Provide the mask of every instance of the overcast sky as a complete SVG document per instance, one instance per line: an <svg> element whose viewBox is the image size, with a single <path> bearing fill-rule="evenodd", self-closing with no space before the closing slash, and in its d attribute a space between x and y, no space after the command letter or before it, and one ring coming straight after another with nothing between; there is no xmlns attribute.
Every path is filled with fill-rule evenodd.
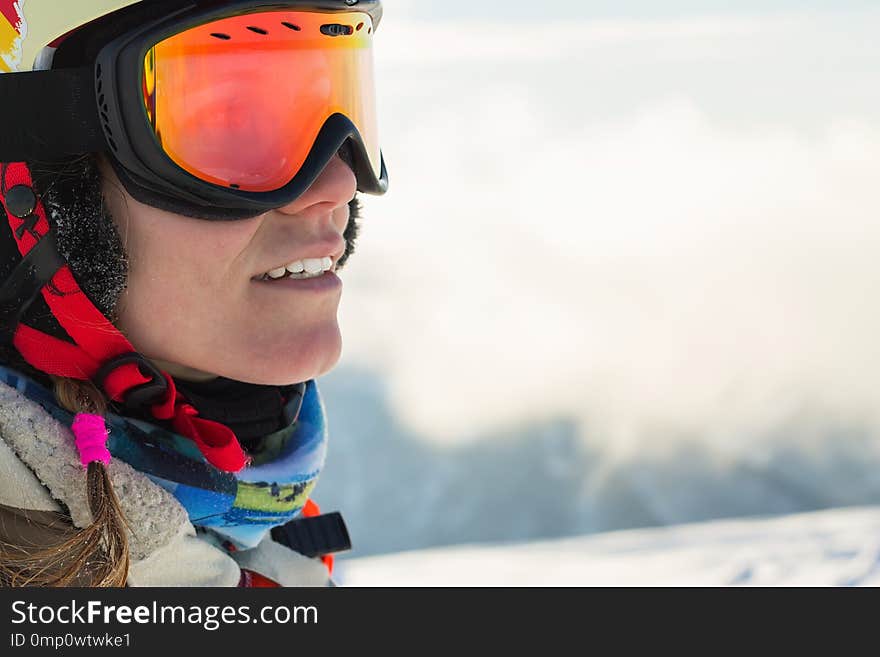
<svg viewBox="0 0 880 657"><path fill-rule="evenodd" d="M852 9L870 9L878 7L874 0L543 0L539 3L532 0L506 0L502 4L469 0L388 0L386 12L402 11L419 17L438 18L486 18L529 19L563 18L576 19L606 17L650 18L663 17L676 17L715 14L747 13L762 14L789 10L801 11L818 10L844 11Z"/></svg>

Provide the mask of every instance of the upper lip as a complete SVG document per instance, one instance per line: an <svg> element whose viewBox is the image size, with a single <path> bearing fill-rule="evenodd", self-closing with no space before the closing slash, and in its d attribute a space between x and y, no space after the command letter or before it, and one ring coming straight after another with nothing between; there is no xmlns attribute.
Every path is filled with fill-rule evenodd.
<svg viewBox="0 0 880 657"><path fill-rule="evenodd" d="M331 271L335 268L336 264L345 252L346 243L342 235L336 234L305 244L298 244L295 250L291 251L289 255L285 255L273 261L271 265L255 273L251 278L258 278L271 271L281 268L298 261L309 259L319 259L328 256L332 259Z"/></svg>

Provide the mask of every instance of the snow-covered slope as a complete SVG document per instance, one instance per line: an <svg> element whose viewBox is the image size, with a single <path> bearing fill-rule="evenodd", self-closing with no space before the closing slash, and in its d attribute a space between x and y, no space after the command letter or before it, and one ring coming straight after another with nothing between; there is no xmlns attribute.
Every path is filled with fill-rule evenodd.
<svg viewBox="0 0 880 657"><path fill-rule="evenodd" d="M336 571L340 584L351 586L527 586L708 585L783 585L880 586L880 507L835 510L762 519L747 519L614 532L579 538L516 545L466 546L340 561Z"/></svg>

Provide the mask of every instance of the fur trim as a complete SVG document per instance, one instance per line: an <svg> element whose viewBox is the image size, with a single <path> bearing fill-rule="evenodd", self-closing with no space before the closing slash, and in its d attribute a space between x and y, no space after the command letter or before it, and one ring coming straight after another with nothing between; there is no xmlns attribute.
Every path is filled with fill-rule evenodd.
<svg viewBox="0 0 880 657"><path fill-rule="evenodd" d="M92 520L86 497L86 473L79 460L72 431L50 415L40 406L7 385L0 383L0 437L32 471L53 497L67 507L74 525L81 528L87 526ZM141 560L172 541L189 521L186 511L169 492L152 482L149 478L118 459L113 459L109 467L109 474L129 527L130 554L133 561Z"/></svg>

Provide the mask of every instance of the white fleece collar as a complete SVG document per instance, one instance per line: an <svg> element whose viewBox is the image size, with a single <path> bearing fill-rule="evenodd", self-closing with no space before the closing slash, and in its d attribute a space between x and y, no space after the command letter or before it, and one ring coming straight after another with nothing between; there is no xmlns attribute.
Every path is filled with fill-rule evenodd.
<svg viewBox="0 0 880 657"><path fill-rule="evenodd" d="M74 525L81 528L87 526L92 520L86 497L86 476L75 447L72 431L50 415L39 405L0 381L0 439L30 470L48 491L50 497L62 503L69 510ZM141 560L172 541L189 522L186 511L170 493L119 459L113 459L109 467L110 478L129 526L130 555L133 561ZM6 481L0 480L0 502L21 508L53 509L47 496L36 493L33 481L29 481L18 491L10 487ZM0 469L0 474L7 471L15 473L14 486L20 486L26 476L18 465L6 463ZM0 448L0 459L5 460L13 456L9 449Z"/></svg>

